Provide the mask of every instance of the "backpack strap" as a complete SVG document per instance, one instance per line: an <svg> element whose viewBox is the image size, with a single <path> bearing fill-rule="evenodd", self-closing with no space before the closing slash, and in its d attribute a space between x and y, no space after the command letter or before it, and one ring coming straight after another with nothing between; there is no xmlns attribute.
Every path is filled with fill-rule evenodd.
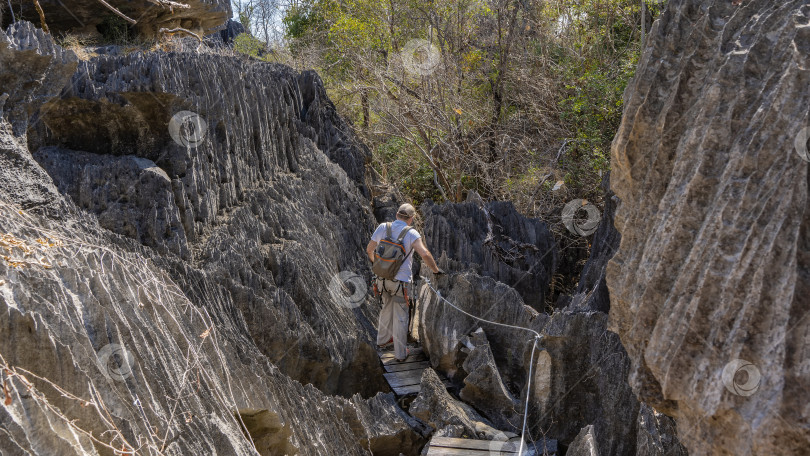
<svg viewBox="0 0 810 456"><path fill-rule="evenodd" d="M401 232L397 238L397 242L402 243L404 248L404 238L412 228L411 226L406 226ZM406 259L410 256L413 251L413 247L407 254L404 258L405 259Z"/></svg>
<svg viewBox="0 0 810 456"><path fill-rule="evenodd" d="M392 222L387 222L386 225L386 239L390 239L392 236Z"/></svg>
<svg viewBox="0 0 810 456"><path fill-rule="evenodd" d="M410 226L406 226L401 232L398 237L397 240L398 242L402 242L404 238L410 230L411 228Z"/></svg>

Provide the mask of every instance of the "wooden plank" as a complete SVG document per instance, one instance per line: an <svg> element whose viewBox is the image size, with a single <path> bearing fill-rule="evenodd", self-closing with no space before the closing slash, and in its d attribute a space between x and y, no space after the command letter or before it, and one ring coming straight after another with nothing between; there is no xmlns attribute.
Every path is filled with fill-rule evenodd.
<svg viewBox="0 0 810 456"><path fill-rule="evenodd" d="M423 348L418 346L416 347L408 347L409 353L410 355L417 354L423 354ZM383 351L378 349L378 353L382 356L382 355L389 354L393 355L395 353L393 349L391 349Z"/></svg>
<svg viewBox="0 0 810 456"><path fill-rule="evenodd" d="M393 364L384 365L385 372L398 372L412 370L423 370L428 367L430 367L429 361L416 361L418 362L413 362Z"/></svg>
<svg viewBox="0 0 810 456"><path fill-rule="evenodd" d="M389 384L393 387L403 386L420 383L424 369L422 370L411 370L400 372L387 373L383 374Z"/></svg>
<svg viewBox="0 0 810 456"><path fill-rule="evenodd" d="M420 389L420 384L416 384L403 386L391 387L394 392L397 396L402 396L419 393ZM443 379L443 383L447 386L451 386L449 380Z"/></svg>
<svg viewBox="0 0 810 456"><path fill-rule="evenodd" d="M424 354L420 353L415 354L411 354L403 361L397 361L393 354L385 354L380 357L381 360L384 365L394 364L398 364L412 362L426 361L427 359Z"/></svg>
<svg viewBox="0 0 810 456"><path fill-rule="evenodd" d="M496 442L485 440L463 439L457 438L441 437L437 436L432 438L430 442L430 447L464 448L468 449L489 450L501 451L503 453L516 453L519 449L519 443L511 442Z"/></svg>
<svg viewBox="0 0 810 456"><path fill-rule="evenodd" d="M423 361L427 359L421 347L415 347L409 349L409 355L406 359L406 362L411 361ZM385 365L387 360L388 361L396 363L395 355L393 349L388 351L382 352L378 351L378 355Z"/></svg>
<svg viewBox="0 0 810 456"><path fill-rule="evenodd" d="M492 456L498 453L493 453L487 450L475 450L463 448L459 449L457 448L435 447L431 446L427 452L427 456Z"/></svg>
<svg viewBox="0 0 810 456"><path fill-rule="evenodd" d="M420 384L411 385L400 387L392 387L392 389L397 396L406 396L406 395L419 393L420 389Z"/></svg>

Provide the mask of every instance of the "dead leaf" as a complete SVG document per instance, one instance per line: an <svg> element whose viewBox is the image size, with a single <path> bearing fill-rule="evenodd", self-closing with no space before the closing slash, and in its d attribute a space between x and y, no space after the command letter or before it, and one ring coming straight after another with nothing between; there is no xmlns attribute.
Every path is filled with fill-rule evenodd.
<svg viewBox="0 0 810 456"><path fill-rule="evenodd" d="M460 108L455 108L454 110L457 114L462 115L463 112L462 111Z"/></svg>
<svg viewBox="0 0 810 456"><path fill-rule="evenodd" d="M204 339L204 338L208 337L213 327L213 326L209 328L201 334L200 335L199 337Z"/></svg>
<svg viewBox="0 0 810 456"><path fill-rule="evenodd" d="M564 181L560 180L559 182L558 180L552 189L552 191L556 191L560 189L564 184Z"/></svg>

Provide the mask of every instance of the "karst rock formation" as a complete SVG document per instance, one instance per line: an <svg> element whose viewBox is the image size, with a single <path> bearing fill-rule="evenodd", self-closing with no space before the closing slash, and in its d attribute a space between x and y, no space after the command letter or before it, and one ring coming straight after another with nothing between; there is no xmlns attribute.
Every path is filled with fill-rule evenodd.
<svg viewBox="0 0 810 456"><path fill-rule="evenodd" d="M372 154L336 111L318 74L202 47L182 52L106 52L81 60L55 43L25 5L23 18L2 17L0 36L0 455L424 455L431 435L503 441L520 435L526 406L528 454L652 456L805 454L810 446L810 347L810 215L807 140L810 135L810 6L801 1L727 0L669 0L651 31L639 67L625 94L625 116L613 144L611 173L604 178L599 224L575 291L555 299L552 282L565 261L551 225L520 214L510 202L486 202L473 193L466 203L421 204L420 230L446 274L436 276L422 267L413 333L430 361L417 396L398 400L386 383L375 346L378 305L368 286L371 274L364 247L377 223L389 219L402 199L396 191L385 191L367 170ZM158 3L109 2L144 21L134 31L149 38L161 27L178 26L217 35L224 46L233 36L229 2L200 0L174 15ZM98 30L95 2L42 0L52 32ZM54 13L65 3L75 14Z"/></svg>
<svg viewBox="0 0 810 456"><path fill-rule="evenodd" d="M641 63L625 94L624 119L613 143L611 186L621 202L616 213L616 228L622 233L621 245L606 270L611 302L610 329L618 333L632 362L629 381L640 400L677 419L679 436L692 454L764 455L808 453L810 439L810 317L810 211L807 144L810 98L810 6L804 1L682 1L667 2L666 11L651 29Z"/></svg>

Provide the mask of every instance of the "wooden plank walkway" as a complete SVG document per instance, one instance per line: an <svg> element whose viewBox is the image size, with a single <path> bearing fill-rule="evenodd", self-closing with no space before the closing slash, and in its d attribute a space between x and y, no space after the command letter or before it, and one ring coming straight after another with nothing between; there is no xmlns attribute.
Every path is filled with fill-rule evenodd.
<svg viewBox="0 0 810 456"><path fill-rule="evenodd" d="M508 442L466 439L442 437L433 437L429 443L427 456L459 456L463 455L472 456L519 456L518 452L520 443L512 441ZM540 447L545 447L545 453L539 453L551 456L557 455L557 441L552 439L547 439L534 443ZM530 454L529 449L524 447L524 455Z"/></svg>
<svg viewBox="0 0 810 456"><path fill-rule="evenodd" d="M458 456L462 455L473 456L518 456L519 444L512 442L503 442L442 437L433 437L430 442L427 456Z"/></svg>
<svg viewBox="0 0 810 456"><path fill-rule="evenodd" d="M424 353L421 347L411 347L409 355L404 362L400 362L396 360L393 350L385 351L378 351L382 363L386 373L383 374L392 389L397 396L404 396L420 392L420 382L423 371L430 366L429 362ZM449 381L443 378L442 379L446 386L450 385Z"/></svg>

